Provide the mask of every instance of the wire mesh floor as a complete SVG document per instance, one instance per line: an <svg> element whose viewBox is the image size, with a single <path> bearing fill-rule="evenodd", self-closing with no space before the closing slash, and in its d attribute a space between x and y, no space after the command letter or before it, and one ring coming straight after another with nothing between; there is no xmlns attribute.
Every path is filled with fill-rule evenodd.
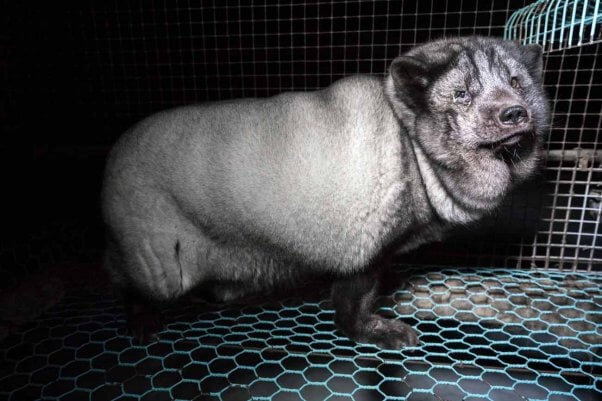
<svg viewBox="0 0 602 401"><path fill-rule="evenodd" d="M421 346L395 351L384 351L367 344L356 344L343 337L332 324L333 313L325 289L315 296L270 300L223 308L199 305L177 306L166 310L167 324L159 342L143 346L135 344L121 332L125 320L121 308L104 287L73 290L33 322L18 328L0 342L0 399L121 400L131 399L154 400L407 400L415 401L536 400L600 400L602 395L602 274L498 269L430 269L396 266L389 282L395 288L381 299L381 312L411 323L420 333Z"/></svg>

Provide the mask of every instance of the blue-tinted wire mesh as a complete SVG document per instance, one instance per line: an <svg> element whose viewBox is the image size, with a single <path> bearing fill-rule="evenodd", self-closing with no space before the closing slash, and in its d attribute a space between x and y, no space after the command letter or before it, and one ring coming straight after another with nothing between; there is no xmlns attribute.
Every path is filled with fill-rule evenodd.
<svg viewBox="0 0 602 401"><path fill-rule="evenodd" d="M602 41L602 9L600 0L538 0L514 12L509 18L504 31L504 39L519 40L524 44L539 44L549 51L559 50L596 43Z"/></svg>
<svg viewBox="0 0 602 401"><path fill-rule="evenodd" d="M421 346L395 351L382 351L370 345L355 344L337 332L332 322L333 313L325 290L317 296L295 297L220 309L199 305L173 307L167 311L168 324L159 342L145 346L133 345L130 338L120 334L124 321L121 307L102 289L68 293L64 300L31 324L8 336L1 344L0 396L13 400L39 399L84 400L108 399L287 400L570 400L599 400L602 393L601 345L602 341L602 275L499 269L420 269L397 266L388 282L397 288L381 299L381 312L410 322L420 333Z"/></svg>

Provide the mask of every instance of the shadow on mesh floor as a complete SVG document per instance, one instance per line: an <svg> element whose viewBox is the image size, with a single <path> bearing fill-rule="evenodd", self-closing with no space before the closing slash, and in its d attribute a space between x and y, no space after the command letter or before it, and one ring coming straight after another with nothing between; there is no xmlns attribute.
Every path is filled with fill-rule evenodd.
<svg viewBox="0 0 602 401"><path fill-rule="evenodd" d="M245 303L226 307L181 302L167 309L167 324L159 342L143 346L134 344L123 332L124 314L104 285L68 291L62 301L42 314L36 321L21 327L1 342L0 395L12 400L43 399L244 400L462 400L598 400L602 391L601 345L602 297L602 275L497 269L428 269L397 266L389 282L395 284L380 301L381 312L412 324L420 332L421 346L395 351L382 351L370 345L352 343L334 328L327 286L312 284L307 295L291 294L288 298L248 299Z"/></svg>

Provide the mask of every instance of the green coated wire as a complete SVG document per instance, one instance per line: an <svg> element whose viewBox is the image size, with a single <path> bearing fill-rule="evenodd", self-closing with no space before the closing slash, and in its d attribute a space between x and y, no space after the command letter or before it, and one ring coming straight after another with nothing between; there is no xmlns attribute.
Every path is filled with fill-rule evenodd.
<svg viewBox="0 0 602 401"><path fill-rule="evenodd" d="M600 0L596 0L596 4L594 6L594 17L592 23L592 29L589 36L591 41L595 40L594 39L594 34L596 31L596 22L598 22L598 19L602 19L602 14L600 11Z"/></svg>
<svg viewBox="0 0 602 401"><path fill-rule="evenodd" d="M600 0L539 0L514 12L509 18L504 30L504 39L509 40L518 40L525 44L538 43L548 51L577 46L595 42L602 40L596 37L596 28L602 21L602 14L600 8ZM588 36L586 29L590 27Z"/></svg>

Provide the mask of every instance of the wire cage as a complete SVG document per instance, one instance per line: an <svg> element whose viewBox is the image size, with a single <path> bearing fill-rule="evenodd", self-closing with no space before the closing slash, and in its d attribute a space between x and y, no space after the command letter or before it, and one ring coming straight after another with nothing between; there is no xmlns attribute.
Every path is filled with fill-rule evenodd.
<svg viewBox="0 0 602 401"><path fill-rule="evenodd" d="M17 221L25 233L17 239L8 234L0 247L0 399L147 400L473 400L599 400L602 396L602 227L602 151L599 144L602 116L599 1L412 1L377 0L281 1L113 1L87 0L73 4L6 4L0 40L8 61L0 67L6 72L5 128L11 137L31 144L37 189L30 195L48 200L31 211L35 225ZM546 166L538 177L513 193L501 210L477 226L459 229L447 240L398 257L381 300L379 313L407 321L419 331L420 346L391 352L349 341L334 328L327 282L309 282L290 294L248 299L242 305L200 305L193 295L166 309L167 324L158 342L139 346L123 333L124 315L99 267L101 238L97 210L81 210L80 204L95 204L103 161L110 144L132 123L156 111L183 104L243 97L265 97L289 90L314 91L350 74L364 73L383 76L392 58L416 45L441 36L476 35L505 37L544 46L544 84L552 100L553 124L548 142Z"/></svg>
<svg viewBox="0 0 602 401"><path fill-rule="evenodd" d="M599 102L590 103L595 97L594 69L591 74L583 73L583 82L575 74L572 80L566 81L559 76L550 86L556 86L554 116L554 129L548 145L548 171L553 174L550 181L555 187L550 192L547 209L542 217L545 227L535 235L531 255L520 256L530 260L533 266L539 266L576 269L583 268L591 269L594 264L600 265L599 245L595 237L599 236L600 211L600 164L602 160L602 152L599 148L600 106ZM539 0L516 11L509 18L505 28L504 37L526 44L540 44L547 53L546 73L556 71L559 75L566 74L567 61L576 56L575 64L579 69L581 57L596 57L599 52L599 44L602 40L602 11L599 1ZM586 120L589 109L592 113L591 124L584 121L581 132L571 132L574 127L569 121L580 107ZM560 86L566 86L571 92L564 96ZM588 88L584 96L575 95L583 88ZM580 230L592 223L591 230ZM586 233L590 233L594 236L585 240ZM564 127L559 123L561 118L565 119ZM566 50L576 48L576 52Z"/></svg>
<svg viewBox="0 0 602 401"><path fill-rule="evenodd" d="M504 39L518 39L524 44L530 44L535 43L539 44L549 51L560 50L596 43L602 41L602 12L599 1L539 0L513 13L506 24Z"/></svg>

